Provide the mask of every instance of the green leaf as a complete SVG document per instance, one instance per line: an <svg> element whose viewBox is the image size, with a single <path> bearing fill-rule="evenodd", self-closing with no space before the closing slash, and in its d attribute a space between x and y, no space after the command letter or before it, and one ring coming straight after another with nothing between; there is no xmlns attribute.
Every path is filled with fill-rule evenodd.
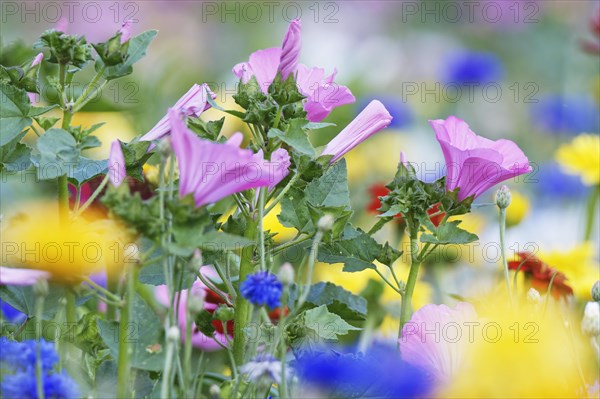
<svg viewBox="0 0 600 399"><path fill-rule="evenodd" d="M84 137L82 141L79 144L79 149L83 151L83 150L93 148L100 147L102 143L101 142L98 138L99 137L89 135L89 136Z"/></svg>
<svg viewBox="0 0 600 399"><path fill-rule="evenodd" d="M26 169L31 165L31 161L30 157L31 153L31 148L19 141L24 137L25 133L23 132L17 136L10 142L0 148L0 171L6 170L8 172L18 172Z"/></svg>
<svg viewBox="0 0 600 399"><path fill-rule="evenodd" d="M281 212L277 217L283 226L295 228L302 233L311 234L316 231L315 225L314 225L302 190L295 188L291 188L281 201Z"/></svg>
<svg viewBox="0 0 600 399"><path fill-rule="evenodd" d="M442 245L447 244L467 244L478 240L478 236L458 227L459 221L454 221L450 222L447 222L441 225L431 234L422 234L420 240L422 242Z"/></svg>
<svg viewBox="0 0 600 399"><path fill-rule="evenodd" d="M288 122L288 127L285 132L278 129L273 128L269 130L268 135L269 138L278 138L282 141L290 146L295 150L302 154L313 156L315 155L315 151L308 138L307 132L303 129L307 122L303 119L293 119Z"/></svg>
<svg viewBox="0 0 600 399"><path fill-rule="evenodd" d="M35 307L36 295L34 294L32 286L3 286L0 286L0 297L2 300L29 317L34 317L35 313ZM59 285L49 284L49 293L44 302L43 320L52 320L57 312L65 306L61 304L65 288ZM91 298L89 297L78 297L76 302L79 306Z"/></svg>
<svg viewBox="0 0 600 399"><path fill-rule="evenodd" d="M79 163L80 154L75 140L69 133L62 129L51 128L36 141L36 150L34 154L34 161L38 167L37 174L38 178L42 180L53 179L66 174L72 174L74 169Z"/></svg>
<svg viewBox="0 0 600 399"><path fill-rule="evenodd" d="M69 169L68 176L71 182L76 185L79 186L97 176L108 172L108 165L107 160L92 160L82 156L80 156L77 163L74 167Z"/></svg>
<svg viewBox="0 0 600 399"><path fill-rule="evenodd" d="M401 256L400 252L388 246L383 246L376 241L366 233L351 226L347 226L342 236L341 240L323 244L321 246L318 253L318 260L327 263L344 263L343 271L350 272L356 272L368 269L375 269L374 261L384 259L391 263Z"/></svg>
<svg viewBox="0 0 600 399"><path fill-rule="evenodd" d="M338 315L346 320L365 320L367 312L367 301L362 297L354 294L346 290L342 287L329 282L321 282L311 286L309 293L303 308L304 309L311 306L316 307L326 305L329 311ZM299 289L295 285L290 292L289 303L291 304L295 302L299 294Z"/></svg>
<svg viewBox="0 0 600 399"><path fill-rule="evenodd" d="M98 319L97 321L99 332L104 342L110 350L114 359L118 359L119 345L119 341L122 339L128 340L131 344L132 353L130 366L136 368L145 370L160 371L164 366L164 351L161 346L164 345L162 334L162 324L159 318L139 295L136 296L133 302L132 319L127 329L127 334L123 337L119 336L119 324L116 322L110 322Z"/></svg>
<svg viewBox="0 0 600 399"><path fill-rule="evenodd" d="M43 130L47 130L54 126L60 119L59 117L46 117L38 116L34 118Z"/></svg>
<svg viewBox="0 0 600 399"><path fill-rule="evenodd" d="M204 310L197 314L194 320L195 324L200 332L208 337L212 337L215 331L215 328L213 324L213 314L207 310Z"/></svg>
<svg viewBox="0 0 600 399"><path fill-rule="evenodd" d="M329 206L333 207L344 206L349 206L349 192L347 178L346 164L344 158L329 168L323 175L309 183L306 189L306 197L309 202L316 206Z"/></svg>
<svg viewBox="0 0 600 399"><path fill-rule="evenodd" d="M151 143L146 141L138 142L125 143L120 142L126 165L127 175L132 177L140 181L143 181L142 167L153 154L147 150Z"/></svg>
<svg viewBox="0 0 600 399"><path fill-rule="evenodd" d="M310 130L316 130L332 126L336 126L336 124L334 123L320 122L310 122L306 124L305 124L304 128Z"/></svg>
<svg viewBox="0 0 600 399"><path fill-rule="evenodd" d="M24 129L32 124L32 120L28 115L31 106L26 91L7 84L0 84L0 146L3 146L11 141L21 133Z"/></svg>
<svg viewBox="0 0 600 399"><path fill-rule="evenodd" d="M28 112L28 116L33 117L37 117L44 114L53 109L57 108L59 106L56 104L53 105L41 107L31 107Z"/></svg>
<svg viewBox="0 0 600 399"><path fill-rule="evenodd" d="M338 336L345 335L352 330L360 330L360 329L349 324L338 315L330 312L325 304L306 311L304 315L305 326L315 334L316 336L325 340L337 341Z"/></svg>
<svg viewBox="0 0 600 399"><path fill-rule="evenodd" d="M130 39L126 57L124 62L114 66L106 67L104 74L104 77L108 80L115 79L132 73L132 65L145 56L148 47L157 34L157 30L151 30L142 33ZM102 66L102 61L98 59L96 69L99 70L98 63Z"/></svg>

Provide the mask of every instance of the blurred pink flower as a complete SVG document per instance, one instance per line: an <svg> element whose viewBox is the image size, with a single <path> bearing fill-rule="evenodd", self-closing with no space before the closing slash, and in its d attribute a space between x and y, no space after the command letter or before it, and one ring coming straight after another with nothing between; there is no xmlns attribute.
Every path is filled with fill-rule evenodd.
<svg viewBox="0 0 600 399"><path fill-rule="evenodd" d="M208 101L208 95L214 100L216 96L209 88L205 82L203 85L194 84L176 103L173 107L174 109L183 111L184 114L190 116L199 117L201 113L211 107ZM159 139L169 134L171 129L169 121L168 115L165 115L150 131L140 138L140 141L150 141Z"/></svg>
<svg viewBox="0 0 600 399"><path fill-rule="evenodd" d="M132 28L133 20L130 19L125 21L119 31L117 31L121 33L120 43L123 44L129 40L131 38L132 34Z"/></svg>
<svg viewBox="0 0 600 399"><path fill-rule="evenodd" d="M170 109L168 115L172 130L171 137L172 146L178 162L180 175L179 186L179 191L181 198L192 193L197 207L216 202L232 194L252 188L273 186L279 183L287 174L289 166L289 153L286 159L282 152L277 152L270 163L248 149L239 148L243 137L241 133L236 133L225 143L217 143L202 139L189 130L183 121L179 112L174 109Z"/></svg>
<svg viewBox="0 0 600 399"><path fill-rule="evenodd" d="M333 139L326 146L321 155L334 155L329 163L334 163L352 149L374 134L385 128L391 123L392 117L383 104L376 100L372 100L364 110Z"/></svg>
<svg viewBox="0 0 600 399"><path fill-rule="evenodd" d="M4 285L25 286L33 285L39 280L43 279L48 280L51 274L45 271L30 269L12 268L0 266L0 285Z"/></svg>
<svg viewBox="0 0 600 399"><path fill-rule="evenodd" d="M108 175L111 182L115 187L119 187L125 178L127 174L126 169L126 165L124 157L119 140L114 140L111 145L108 161Z"/></svg>
<svg viewBox="0 0 600 399"><path fill-rule="evenodd" d="M31 67L33 67L40 64L42 61L44 57L44 54L41 52L37 54L33 61L31 65Z"/></svg>
<svg viewBox="0 0 600 399"><path fill-rule="evenodd" d="M478 136L471 130L466 122L454 116L450 116L445 120L429 120L430 124L435 131L436 137L442 148L446 164L446 189L451 191L459 187L458 199L462 201L473 194L476 198L488 189L501 182L532 171L527 158L518 146L512 141L503 139L494 141Z"/></svg>
<svg viewBox="0 0 600 399"><path fill-rule="evenodd" d="M204 309L212 313L218 308L219 304L224 303L218 294L215 293L211 290L198 278L193 284L191 288L191 294L203 299ZM223 349L213 338L206 335L199 331L194 323L192 329L191 343L195 347L204 351L213 351ZM180 329L182 333L181 338L184 342L186 338L186 310L188 297L189 293L187 289L175 294L175 302L179 301L178 316L178 321ZM170 306L169 302L167 285L160 285L155 288L155 296L159 303L165 306ZM220 322L215 326L214 338L227 347L227 339L225 335L226 327L225 330ZM199 271L204 278L209 279L219 277L212 266L202 266ZM223 292L219 294L225 295Z"/></svg>
<svg viewBox="0 0 600 399"><path fill-rule="evenodd" d="M299 20L293 20L290 24L281 49L277 47L259 50L251 54L248 62L240 63L233 67L233 73L245 83L249 81L253 75L256 79L262 92L266 94L278 71L282 72L282 78L286 79L291 74L297 73L296 80L299 90L306 98L304 108L307 113L307 119L312 122L322 121L336 107L354 102L355 98L347 87L337 84L333 81L337 71L326 77L324 69L316 67L310 68L298 62L301 46L300 31L301 25Z"/></svg>
<svg viewBox="0 0 600 399"><path fill-rule="evenodd" d="M471 338L469 332L473 325L478 322L478 317L473 306L465 302L460 302L454 309L444 305L427 304L414 313L411 319L402 329L402 336L399 340L401 356L404 361L422 369L428 373L436 380L441 383L448 382L455 372L460 368L464 354L464 348Z"/></svg>

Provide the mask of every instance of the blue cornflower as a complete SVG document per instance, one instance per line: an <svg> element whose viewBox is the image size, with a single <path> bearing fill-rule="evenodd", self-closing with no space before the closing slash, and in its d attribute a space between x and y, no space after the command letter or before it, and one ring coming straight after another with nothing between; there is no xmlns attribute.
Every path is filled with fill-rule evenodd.
<svg viewBox="0 0 600 399"><path fill-rule="evenodd" d="M492 82L496 82L502 79L504 75L503 65L498 57L494 53L471 51L462 51L457 53L453 53L444 64L443 81L447 84L456 84L460 85L477 83L482 85Z"/></svg>
<svg viewBox="0 0 600 399"><path fill-rule="evenodd" d="M0 340L0 362L5 363L13 369L20 371L34 370L36 362L36 351L37 343L35 340L31 340L20 342L9 341L5 338ZM55 349L53 344L42 339L41 342L41 352L42 366L44 370L51 370L58 363L59 357Z"/></svg>
<svg viewBox="0 0 600 399"><path fill-rule="evenodd" d="M558 164L554 162L549 162L540 165L539 170L537 174L532 175L531 179L534 179L536 190L543 194L542 198L579 198L585 196L589 190L587 186L584 185L579 177L574 175L566 174Z"/></svg>
<svg viewBox="0 0 600 399"><path fill-rule="evenodd" d="M534 124L543 131L554 134L558 134L565 133L573 135L585 132L597 132L600 126L600 115L598 109L598 105L591 96L583 95L572 95L566 96L555 94L540 98L538 102L532 105L531 112Z"/></svg>
<svg viewBox="0 0 600 399"><path fill-rule="evenodd" d="M406 398L427 397L431 390L431 382L422 371L407 364L401 360L400 355L395 348L384 346L375 346L366 354L342 354L333 351L327 352L311 352L299 358L295 367L299 377L302 382L316 387L327 392L334 397L363 397Z"/></svg>
<svg viewBox="0 0 600 399"><path fill-rule="evenodd" d="M260 271L256 273L248 275L246 279L240 286L240 291L243 297L253 304L259 306L266 305L272 309L279 307L281 304L280 300L282 291L282 284L275 275L266 271Z"/></svg>
<svg viewBox="0 0 600 399"><path fill-rule="evenodd" d="M22 371L12 375L5 375L0 387L3 398L10 399L38 399L35 372ZM43 382L44 394L46 398L59 399L72 399L80 397L75 381L64 372L60 373L48 374L43 375Z"/></svg>
<svg viewBox="0 0 600 399"><path fill-rule="evenodd" d="M1 313L3 318L8 321L14 323L22 323L26 319L26 315L0 299L0 307Z"/></svg>
<svg viewBox="0 0 600 399"><path fill-rule="evenodd" d="M389 112L393 118L389 126L387 127L399 129L409 126L413 123L414 117L413 112L407 103L402 101L402 99L398 97L387 95L381 95L376 97L369 97L361 99L358 105L357 109L362 110L373 100L377 99L382 103Z"/></svg>

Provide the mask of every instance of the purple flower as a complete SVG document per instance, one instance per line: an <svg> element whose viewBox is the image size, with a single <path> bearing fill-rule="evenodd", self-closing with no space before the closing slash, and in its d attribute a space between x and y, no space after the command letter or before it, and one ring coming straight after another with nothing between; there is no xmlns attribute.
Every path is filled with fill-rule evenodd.
<svg viewBox="0 0 600 399"><path fill-rule="evenodd" d="M301 39L300 35L301 25L301 20L294 19L290 23L282 45L279 67L279 71L281 72L283 80L287 79L290 74L295 74L297 69L301 48Z"/></svg>
<svg viewBox="0 0 600 399"><path fill-rule="evenodd" d="M126 169L126 165L124 157L119 140L114 140L111 145L108 161L108 175L111 182L115 187L119 187L125 178L127 174Z"/></svg>
<svg viewBox="0 0 600 399"><path fill-rule="evenodd" d="M500 80L501 80L504 74L502 64L499 58L493 53L470 51L463 51L452 55L447 61L444 67L445 74L444 79L445 83L450 84L464 85L469 84L479 84L483 85Z"/></svg>
<svg viewBox="0 0 600 399"><path fill-rule="evenodd" d="M410 321L402 327L402 336L399 340L402 359L408 363L425 371L438 382L444 383L448 382L461 365L463 354L469 335L462 330L468 328L468 324L479 321L473 305L462 301L454 308L443 305L428 304L414 313ZM438 340L436 335L429 332L448 329L452 329L451 335L457 330L458 340Z"/></svg>
<svg viewBox="0 0 600 399"><path fill-rule="evenodd" d="M177 110L181 110L185 115L199 117L203 111L207 110L210 106L208 99L209 95L213 100L217 97L209 88L206 83L201 85L195 84L177 101L173 108ZM159 139L169 134L171 128L168 115L165 115L150 131L140 138L140 141L150 141Z"/></svg>
<svg viewBox="0 0 600 399"><path fill-rule="evenodd" d="M330 162L333 163L343 156L349 151L374 134L385 128L391 123L392 117L382 103L376 100L372 100L364 110L331 141L326 146L321 155L334 155Z"/></svg>
<svg viewBox="0 0 600 399"><path fill-rule="evenodd" d="M132 34L132 28L133 20L130 19L125 21L119 31L117 31L121 33L120 43L123 44L129 40L131 38Z"/></svg>
<svg viewBox="0 0 600 399"><path fill-rule="evenodd" d="M49 279L50 275L48 272L39 270L30 269L12 268L0 266L0 285L8 285L23 286L34 285L38 280L43 279Z"/></svg>
<svg viewBox="0 0 600 399"><path fill-rule="evenodd" d="M240 292L243 297L253 304L259 306L267 305L269 308L274 309L281 306L282 283L277 278L275 275L266 271L260 271L258 272L247 276L240 286Z"/></svg>
<svg viewBox="0 0 600 399"><path fill-rule="evenodd" d="M42 61L44 57L44 54L41 52L37 54L32 63L31 66L32 67L39 65Z"/></svg>
<svg viewBox="0 0 600 399"><path fill-rule="evenodd" d="M503 139L494 141L478 136L471 130L466 122L454 116L450 116L445 120L429 120L430 124L436 133L436 137L442 148L446 164L446 190L452 191L459 187L458 197L461 201L468 197L473 195L477 197L493 186L508 179L527 173L531 171L528 159L517 145L512 141Z"/></svg>
<svg viewBox="0 0 600 399"><path fill-rule="evenodd" d="M295 72L298 89L306 98L304 108L307 113L307 119L312 122L318 122L322 120L336 107L354 102L355 98L347 87L334 83L335 71L326 77L324 69L316 67L310 68L302 64L297 64L301 45L300 34L300 21L294 19L291 23L281 48L276 47L259 50L251 54L248 62L240 63L234 66L233 73L246 84L254 75L263 93L268 93L268 89L280 70L284 79Z"/></svg>
<svg viewBox="0 0 600 399"><path fill-rule="evenodd" d="M276 155L280 162L269 162L258 156L248 149L239 148L243 137L240 133L236 133L225 143L217 143L202 139L189 130L183 121L179 112L174 109L170 109L168 115L172 131L171 138L172 146L178 162L180 175L179 186L179 191L181 198L192 193L197 207L216 202L232 194L252 188L273 186L279 183L286 175L288 166L280 164L284 156L280 151Z"/></svg>

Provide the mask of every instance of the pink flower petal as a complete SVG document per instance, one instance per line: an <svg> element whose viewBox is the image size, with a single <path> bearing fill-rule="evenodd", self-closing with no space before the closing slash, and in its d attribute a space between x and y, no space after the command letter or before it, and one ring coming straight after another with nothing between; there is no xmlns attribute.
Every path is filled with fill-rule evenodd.
<svg viewBox="0 0 600 399"><path fill-rule="evenodd" d="M34 285L38 280L43 279L48 280L51 274L45 271L29 269L12 268L0 266L0 285L4 285L25 286Z"/></svg>

